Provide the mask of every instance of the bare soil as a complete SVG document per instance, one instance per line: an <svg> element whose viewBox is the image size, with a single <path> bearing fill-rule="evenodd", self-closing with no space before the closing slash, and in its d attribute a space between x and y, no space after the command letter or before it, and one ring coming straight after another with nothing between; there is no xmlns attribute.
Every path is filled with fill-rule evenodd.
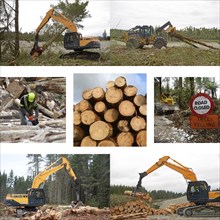
<svg viewBox="0 0 220 220"><path fill-rule="evenodd" d="M175 113L171 115L155 116L154 127L155 135L154 139L155 143L219 143L220 141L220 127L217 129L191 129L190 124L190 117L188 116L184 117L182 116L177 112L175 112Z"/></svg>

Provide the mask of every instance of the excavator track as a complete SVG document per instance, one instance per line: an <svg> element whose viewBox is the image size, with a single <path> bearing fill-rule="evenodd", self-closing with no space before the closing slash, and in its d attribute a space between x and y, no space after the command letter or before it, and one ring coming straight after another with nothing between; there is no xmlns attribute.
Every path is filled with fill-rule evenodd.
<svg viewBox="0 0 220 220"><path fill-rule="evenodd" d="M209 205L198 205L196 206L191 206L179 208L177 211L177 214L182 216L189 217L220 217L220 208L219 206Z"/></svg>
<svg viewBox="0 0 220 220"><path fill-rule="evenodd" d="M76 52L72 52L65 54L60 55L60 58L63 59L72 58L70 59L75 59L90 60L98 60L100 58L100 54L96 52L82 51L78 51Z"/></svg>

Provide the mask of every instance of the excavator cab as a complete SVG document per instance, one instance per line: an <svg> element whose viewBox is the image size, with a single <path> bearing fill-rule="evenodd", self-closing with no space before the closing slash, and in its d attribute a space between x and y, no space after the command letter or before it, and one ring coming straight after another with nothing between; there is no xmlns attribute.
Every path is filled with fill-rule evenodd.
<svg viewBox="0 0 220 220"><path fill-rule="evenodd" d="M28 199L29 203L28 206L36 206L34 207L38 206L41 206L45 204L45 197L44 190L39 188L31 188L27 190Z"/></svg>
<svg viewBox="0 0 220 220"><path fill-rule="evenodd" d="M188 201L193 202L198 205L204 205L208 202L210 202L209 197L210 186L208 186L207 182L203 181L196 181L194 182L189 182L187 189L187 197Z"/></svg>
<svg viewBox="0 0 220 220"><path fill-rule="evenodd" d="M70 33L66 33L64 36L64 48L68 50L75 50L80 49L80 34L76 32L68 32Z"/></svg>

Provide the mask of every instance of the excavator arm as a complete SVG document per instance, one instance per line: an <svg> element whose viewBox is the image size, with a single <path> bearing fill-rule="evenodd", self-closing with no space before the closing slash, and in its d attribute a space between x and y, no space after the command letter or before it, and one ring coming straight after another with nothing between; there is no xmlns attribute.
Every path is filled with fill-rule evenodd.
<svg viewBox="0 0 220 220"><path fill-rule="evenodd" d="M141 187L142 181L143 178L156 170L161 167L165 165L166 166L181 174L187 180L193 181L197 181L197 179L196 175L191 168L186 167L178 162L172 159L168 156L165 156L161 158L153 165L146 171L138 174L140 175L138 183L136 187L136 191ZM169 160L173 161L171 162L167 161Z"/></svg>
<svg viewBox="0 0 220 220"><path fill-rule="evenodd" d="M75 181L73 182L77 182L77 178L74 172L71 167L69 161L64 157L62 157L60 158L49 166L44 170L37 175L35 177L32 184L32 188L43 188L43 185L48 177L53 174L62 169L65 168L65 169L73 180ZM60 161L60 165L59 163Z"/></svg>
<svg viewBox="0 0 220 220"><path fill-rule="evenodd" d="M33 57L41 55L41 54L59 35L56 35L51 39L49 44L45 44L41 49L38 45L39 39L39 33L42 29L49 21L51 18L60 23L64 25L64 27L59 34L63 33L66 29L68 29L72 32L78 32L77 27L73 22L60 13L56 11L53 8L48 11L38 27L37 27L35 36L35 40L34 45L30 53L32 56Z"/></svg>

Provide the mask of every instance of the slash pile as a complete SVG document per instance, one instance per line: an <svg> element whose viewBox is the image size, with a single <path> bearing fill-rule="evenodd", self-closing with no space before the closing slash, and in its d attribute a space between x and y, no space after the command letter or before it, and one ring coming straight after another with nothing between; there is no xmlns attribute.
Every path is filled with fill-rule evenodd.
<svg viewBox="0 0 220 220"><path fill-rule="evenodd" d="M106 86L106 90L100 87L85 90L82 95L83 100L73 106L74 114L74 146L96 146L100 147L105 146L146 146L147 141L146 128L146 122L147 108L146 95L138 94L138 89L132 85L127 85L126 79L121 76L112 81L107 82Z"/></svg>

